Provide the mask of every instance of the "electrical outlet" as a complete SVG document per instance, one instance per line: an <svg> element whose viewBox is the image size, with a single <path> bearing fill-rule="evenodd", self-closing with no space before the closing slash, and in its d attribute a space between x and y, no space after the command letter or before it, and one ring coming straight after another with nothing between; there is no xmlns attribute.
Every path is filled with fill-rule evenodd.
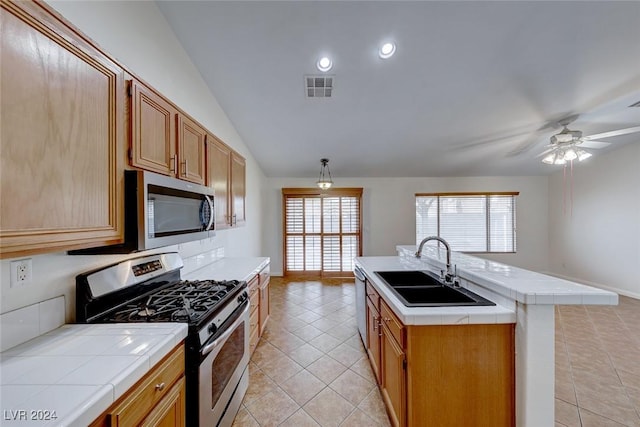
<svg viewBox="0 0 640 427"><path fill-rule="evenodd" d="M11 276L10 287L18 287L27 285L31 284L32 276L32 261L32 258L23 259L10 262L11 272Z"/></svg>

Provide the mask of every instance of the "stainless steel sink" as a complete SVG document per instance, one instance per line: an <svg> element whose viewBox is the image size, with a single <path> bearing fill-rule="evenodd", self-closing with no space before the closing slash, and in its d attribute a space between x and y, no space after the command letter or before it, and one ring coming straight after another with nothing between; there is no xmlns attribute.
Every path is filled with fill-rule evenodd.
<svg viewBox="0 0 640 427"><path fill-rule="evenodd" d="M383 271L379 272L375 272L390 288L403 303L405 306L412 307L464 306L487 306L496 304L472 292L465 288L455 288L447 284L442 283L438 276L430 272L422 271Z"/></svg>

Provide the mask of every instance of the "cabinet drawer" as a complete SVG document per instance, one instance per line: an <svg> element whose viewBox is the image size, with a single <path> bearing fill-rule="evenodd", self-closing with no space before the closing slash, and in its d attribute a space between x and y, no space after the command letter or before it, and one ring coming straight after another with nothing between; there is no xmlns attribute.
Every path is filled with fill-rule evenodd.
<svg viewBox="0 0 640 427"><path fill-rule="evenodd" d="M252 292L253 292L258 289L259 285L259 275L252 277L247 283L248 292L251 297Z"/></svg>
<svg viewBox="0 0 640 427"><path fill-rule="evenodd" d="M405 347L405 330L404 326L383 300L381 300L381 304L380 312L382 323L386 326L402 349L406 348Z"/></svg>
<svg viewBox="0 0 640 427"><path fill-rule="evenodd" d="M380 310L380 297L377 291L370 285L369 281L367 281L366 284L366 292L367 296L371 301L376 309Z"/></svg>
<svg viewBox="0 0 640 427"><path fill-rule="evenodd" d="M124 400L108 413L109 425L115 427L137 426L142 420L163 397L171 390L174 383L183 376L185 365L184 347L180 345L162 362L154 368L135 386L130 391L126 396Z"/></svg>
<svg viewBox="0 0 640 427"><path fill-rule="evenodd" d="M250 318L250 333L253 334L254 330L258 330L259 322L259 310L254 310L251 315Z"/></svg>

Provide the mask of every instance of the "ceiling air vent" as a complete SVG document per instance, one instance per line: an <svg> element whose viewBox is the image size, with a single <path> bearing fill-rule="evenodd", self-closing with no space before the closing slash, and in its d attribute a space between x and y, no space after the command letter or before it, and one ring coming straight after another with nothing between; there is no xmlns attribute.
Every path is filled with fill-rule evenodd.
<svg viewBox="0 0 640 427"><path fill-rule="evenodd" d="M333 76L317 76L309 75L305 77L305 92L307 98L327 98L332 96L333 86Z"/></svg>
<svg viewBox="0 0 640 427"><path fill-rule="evenodd" d="M640 101L637 102L629 106L630 107L640 107Z"/></svg>

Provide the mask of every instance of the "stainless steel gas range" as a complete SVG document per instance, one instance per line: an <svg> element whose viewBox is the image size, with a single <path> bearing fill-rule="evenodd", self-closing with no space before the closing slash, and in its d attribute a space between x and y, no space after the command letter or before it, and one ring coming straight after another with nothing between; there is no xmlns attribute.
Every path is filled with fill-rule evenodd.
<svg viewBox="0 0 640 427"><path fill-rule="evenodd" d="M135 258L78 275L76 279L76 322L85 323L171 322L188 322L188 335L186 339L186 406L187 426L231 426L248 386L249 338L249 305L245 282L235 281L188 281L180 279L180 270L184 265L178 253L164 253Z"/></svg>

